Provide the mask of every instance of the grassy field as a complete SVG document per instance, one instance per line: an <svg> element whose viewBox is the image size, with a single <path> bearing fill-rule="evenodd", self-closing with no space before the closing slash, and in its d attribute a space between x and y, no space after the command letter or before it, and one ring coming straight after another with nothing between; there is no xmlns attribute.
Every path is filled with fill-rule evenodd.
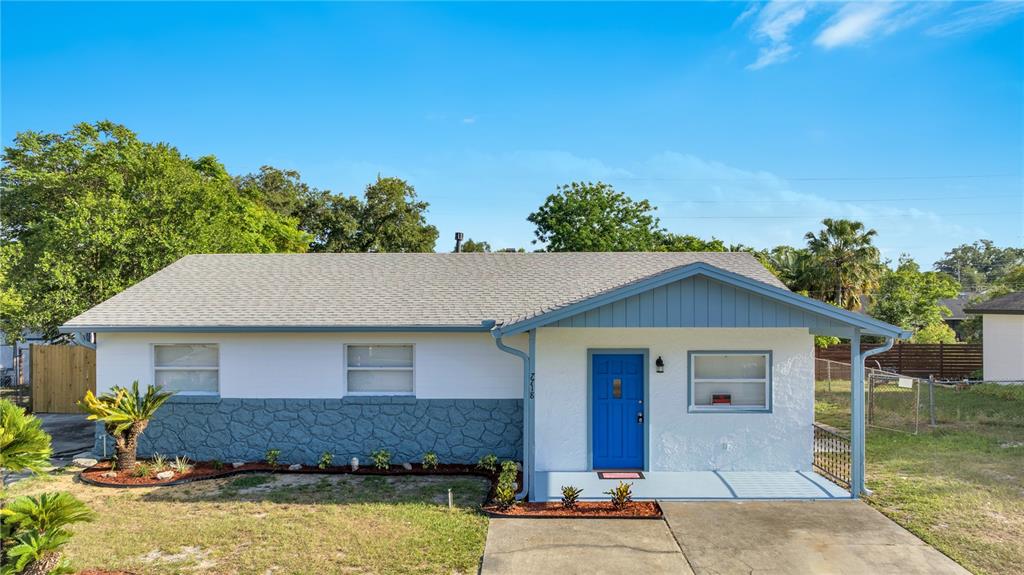
<svg viewBox="0 0 1024 575"><path fill-rule="evenodd" d="M476 573L486 537L487 519L477 511L489 486L483 478L268 475L244 475L174 487L117 490L74 483L71 472L19 481L11 490L14 495L56 490L71 491L97 512L97 522L75 526L75 536L66 551L76 568L122 569L145 574L200 573L228 574L271 573ZM452 488L457 506L452 512L447 509L447 489Z"/></svg>
<svg viewBox="0 0 1024 575"><path fill-rule="evenodd" d="M888 388L875 394L875 421L888 429L869 427L867 441L867 485L873 492L867 502L976 574L1024 573L1024 470L1024 388L987 384L966 390L936 388L937 427L928 426L927 388L922 389L922 409L918 435L892 429L913 429L913 391ZM832 381L831 392L827 383L819 382L816 397L817 420L846 430L849 426L849 383Z"/></svg>

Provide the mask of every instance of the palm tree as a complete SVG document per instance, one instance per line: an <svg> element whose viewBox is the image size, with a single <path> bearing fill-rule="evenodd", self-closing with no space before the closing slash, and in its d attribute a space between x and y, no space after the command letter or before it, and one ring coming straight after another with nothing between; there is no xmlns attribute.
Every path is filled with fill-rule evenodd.
<svg viewBox="0 0 1024 575"><path fill-rule="evenodd" d="M866 229L863 223L851 220L826 218L823 222L824 228L816 234L809 232L805 235L809 251L819 267L825 291L831 294L824 298L838 306L853 310L860 306L859 296L863 293L869 291L876 282L881 270L879 250L872 244L872 239L877 233L872 229Z"/></svg>
<svg viewBox="0 0 1024 575"><path fill-rule="evenodd" d="M119 471L130 472L135 468L138 439L155 413L174 393L162 392L160 386L149 386L144 395L140 395L138 381L134 381L130 390L117 386L97 397L91 391L87 391L85 398L78 402L78 406L89 415L88 420L103 421L107 433L113 437L115 442L116 466Z"/></svg>
<svg viewBox="0 0 1024 575"><path fill-rule="evenodd" d="M94 514L80 501L69 493L45 493L38 496L24 496L16 498L0 512L3 521L0 536L3 542L5 564L12 563L16 573L27 575L42 575L55 572L70 572L69 565L60 552L61 547L69 541L71 534L64 528L72 523L93 521Z"/></svg>
<svg viewBox="0 0 1024 575"><path fill-rule="evenodd" d="M40 420L26 413L24 409L7 400L0 400L0 492L4 487L7 473L27 470L38 472L47 467L52 453L50 436L42 429Z"/></svg>

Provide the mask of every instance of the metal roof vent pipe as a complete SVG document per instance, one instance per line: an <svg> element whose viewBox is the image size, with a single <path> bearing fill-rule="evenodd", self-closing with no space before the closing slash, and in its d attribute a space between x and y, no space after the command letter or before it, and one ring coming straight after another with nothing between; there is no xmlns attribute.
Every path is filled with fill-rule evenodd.
<svg viewBox="0 0 1024 575"><path fill-rule="evenodd" d="M454 253L460 253L462 250L462 243L465 235L461 232L455 232L455 244Z"/></svg>

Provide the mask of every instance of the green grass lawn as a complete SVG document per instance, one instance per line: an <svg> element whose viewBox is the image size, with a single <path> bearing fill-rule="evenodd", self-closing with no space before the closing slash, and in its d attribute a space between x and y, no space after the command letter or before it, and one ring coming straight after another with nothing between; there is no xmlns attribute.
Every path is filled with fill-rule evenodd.
<svg viewBox="0 0 1024 575"><path fill-rule="evenodd" d="M478 510L489 486L483 478L273 475L243 475L173 487L134 489L114 489L94 487L75 482L70 472L21 481L12 487L12 495L58 490L72 492L98 513L95 523L77 525L67 553L76 568L124 569L142 574L204 573L228 574L271 573L476 573L486 537L487 519ZM453 489L456 508L450 512L447 506L447 489Z"/></svg>
<svg viewBox="0 0 1024 575"><path fill-rule="evenodd" d="M937 428L928 427L927 387L923 388L920 433L916 434L869 427L867 439L867 486L874 492L866 501L973 572L992 575L1024 572L1024 471L1024 401L1020 389L987 384L967 390L936 388ZM849 429L849 383L832 381L831 392L824 382L819 382L816 403L817 420L844 429ZM875 396L875 412L879 423L894 429L912 429L913 405L908 391L890 390Z"/></svg>

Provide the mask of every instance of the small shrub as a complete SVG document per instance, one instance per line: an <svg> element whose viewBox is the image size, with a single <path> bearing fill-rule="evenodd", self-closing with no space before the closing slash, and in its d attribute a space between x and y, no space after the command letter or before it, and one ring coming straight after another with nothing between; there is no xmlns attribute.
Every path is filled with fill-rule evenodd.
<svg viewBox="0 0 1024 575"><path fill-rule="evenodd" d="M439 461L438 457L436 453L432 451L428 451L423 455L422 465L424 469L435 469L439 466Z"/></svg>
<svg viewBox="0 0 1024 575"><path fill-rule="evenodd" d="M562 494L561 503L564 508L573 509L577 506L578 499L583 489L570 485L568 486L562 486L561 489Z"/></svg>
<svg viewBox="0 0 1024 575"><path fill-rule="evenodd" d="M508 482L500 481L497 486L495 492L495 503L498 509L503 510L507 510L514 506L516 502L515 495L515 489L512 482Z"/></svg>
<svg viewBox="0 0 1024 575"><path fill-rule="evenodd" d="M504 461L501 466L501 470L495 490L495 504L501 510L506 510L512 507L516 502L515 498L516 490L517 468L515 462L511 461Z"/></svg>
<svg viewBox="0 0 1024 575"><path fill-rule="evenodd" d="M143 478L148 477L153 474L153 469L151 465L147 463L143 462L137 462L136 465L132 471L132 476Z"/></svg>
<svg viewBox="0 0 1024 575"><path fill-rule="evenodd" d="M487 454L480 458L476 466L477 468L494 474L497 471L498 459L496 455L492 454Z"/></svg>
<svg viewBox="0 0 1024 575"><path fill-rule="evenodd" d="M269 449L266 453L265 459L267 464L276 469L279 463L280 451L279 449Z"/></svg>
<svg viewBox="0 0 1024 575"><path fill-rule="evenodd" d="M168 466L168 462L165 456L159 453L155 453L151 459L151 464L153 468L158 472L165 470Z"/></svg>
<svg viewBox="0 0 1024 575"><path fill-rule="evenodd" d="M619 509L625 508L626 504L632 501L632 493L631 489L632 483L627 483L620 481L617 487L603 493L610 496L614 508Z"/></svg>
<svg viewBox="0 0 1024 575"><path fill-rule="evenodd" d="M508 460L502 463L501 468L501 474L510 474L514 480L517 475L518 470L516 462Z"/></svg>
<svg viewBox="0 0 1024 575"><path fill-rule="evenodd" d="M385 449L379 449L372 452L370 456L373 461L376 468L385 470L390 467L391 457L391 452Z"/></svg>
<svg viewBox="0 0 1024 575"><path fill-rule="evenodd" d="M192 466L190 460L185 456L177 456L171 466L174 471L179 474L185 474L192 470Z"/></svg>
<svg viewBox="0 0 1024 575"><path fill-rule="evenodd" d="M225 467L224 466L223 462L217 459L213 459L210 463L214 470L221 470Z"/></svg>
<svg viewBox="0 0 1024 575"><path fill-rule="evenodd" d="M332 465L333 457L331 453L326 451L321 454L318 463L318 468L325 469Z"/></svg>

